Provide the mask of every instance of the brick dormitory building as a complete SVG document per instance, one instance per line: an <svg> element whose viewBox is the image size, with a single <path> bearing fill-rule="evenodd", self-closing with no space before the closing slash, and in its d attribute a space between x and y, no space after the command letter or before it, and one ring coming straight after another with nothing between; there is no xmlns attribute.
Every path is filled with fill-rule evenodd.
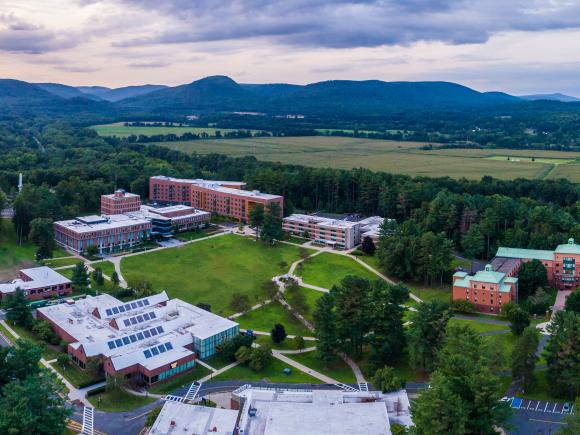
<svg viewBox="0 0 580 435"><path fill-rule="evenodd" d="M127 302L123 302L107 294L72 301L38 309L38 317L47 320L60 337L68 344L68 353L76 364L85 369L88 358L96 358L101 361L105 372L112 376L120 374L131 380L153 384L167 379L194 368L197 359L203 359L214 355L222 344L239 333L239 324L177 299L169 300L167 293L163 292L155 295Z"/></svg>
<svg viewBox="0 0 580 435"><path fill-rule="evenodd" d="M559 245L554 251L512 248L500 247L492 261L485 269L471 276L464 272L456 272L453 277L453 300L465 300L475 305L478 311L498 314L501 310L501 306L507 302L517 301L518 295L518 281L517 276L520 268L523 263L534 260L540 261L546 267L548 284L559 290L572 290L580 287L580 246L571 238L568 243Z"/></svg>
<svg viewBox="0 0 580 435"><path fill-rule="evenodd" d="M0 301L8 295L14 295L19 288L22 291L25 297L30 300L38 300L66 296L72 294L72 285L70 280L48 267L45 266L19 270L19 277L7 282L0 283Z"/></svg>
<svg viewBox="0 0 580 435"><path fill-rule="evenodd" d="M178 204L185 205L223 216L247 222L250 210L259 203L266 210L271 203L279 204L281 215L283 212L283 196L264 193L256 190L249 191L241 189L246 185L242 182L220 181L214 181L198 179L184 179L162 176L155 176L150 178L149 198L151 202L164 205Z"/></svg>

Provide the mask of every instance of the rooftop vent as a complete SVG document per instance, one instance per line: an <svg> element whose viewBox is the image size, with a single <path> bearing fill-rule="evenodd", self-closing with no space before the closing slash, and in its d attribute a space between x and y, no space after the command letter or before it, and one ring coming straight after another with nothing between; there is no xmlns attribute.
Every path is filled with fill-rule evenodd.
<svg viewBox="0 0 580 435"><path fill-rule="evenodd" d="M575 239L573 238L569 238L568 243L570 245L574 245L575 243Z"/></svg>
<svg viewBox="0 0 580 435"><path fill-rule="evenodd" d="M493 270L493 266L491 264L487 264L485 267L485 271L488 272L492 272Z"/></svg>

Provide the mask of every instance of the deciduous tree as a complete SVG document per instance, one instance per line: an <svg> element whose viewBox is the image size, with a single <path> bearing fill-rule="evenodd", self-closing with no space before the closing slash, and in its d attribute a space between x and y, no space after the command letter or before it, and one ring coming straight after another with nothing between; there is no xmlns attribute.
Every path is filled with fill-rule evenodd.
<svg viewBox="0 0 580 435"><path fill-rule="evenodd" d="M536 292L539 287L545 287L547 284L547 270L540 260L533 260L532 261L526 262L521 266L518 272L518 287L519 297L524 300Z"/></svg>

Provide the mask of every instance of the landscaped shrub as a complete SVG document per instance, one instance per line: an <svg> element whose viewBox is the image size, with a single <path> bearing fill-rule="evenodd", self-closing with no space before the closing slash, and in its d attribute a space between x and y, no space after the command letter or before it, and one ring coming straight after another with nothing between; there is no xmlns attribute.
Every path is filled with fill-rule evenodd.
<svg viewBox="0 0 580 435"><path fill-rule="evenodd" d="M475 306L474 304L464 300L454 300L451 304L451 309L455 311L467 313L473 313L476 311Z"/></svg>

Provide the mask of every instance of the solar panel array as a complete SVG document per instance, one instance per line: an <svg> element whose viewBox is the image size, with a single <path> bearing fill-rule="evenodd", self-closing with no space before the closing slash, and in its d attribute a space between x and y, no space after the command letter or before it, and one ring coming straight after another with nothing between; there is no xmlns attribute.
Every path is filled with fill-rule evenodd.
<svg viewBox="0 0 580 435"><path fill-rule="evenodd" d="M149 299L142 299L144 300L139 300L125 304L110 308L105 310L106 315L109 317L114 315L123 314L123 313L150 305Z"/></svg>
<svg viewBox="0 0 580 435"><path fill-rule="evenodd" d="M143 351L145 357L148 359L154 356L156 356L167 351L169 351L173 349L173 345L169 342L165 342L167 343L157 345Z"/></svg>
<svg viewBox="0 0 580 435"><path fill-rule="evenodd" d="M147 313L143 313L142 315L138 315L124 320L123 322L126 327L128 327L136 325L145 321L148 321L156 319L156 315L155 312L151 312Z"/></svg>
<svg viewBox="0 0 580 435"><path fill-rule="evenodd" d="M108 347L112 350L118 348L140 341L151 338L158 335L163 333L164 331L162 326L158 326L153 328L152 328L138 332L134 334L117 339L107 342Z"/></svg>

